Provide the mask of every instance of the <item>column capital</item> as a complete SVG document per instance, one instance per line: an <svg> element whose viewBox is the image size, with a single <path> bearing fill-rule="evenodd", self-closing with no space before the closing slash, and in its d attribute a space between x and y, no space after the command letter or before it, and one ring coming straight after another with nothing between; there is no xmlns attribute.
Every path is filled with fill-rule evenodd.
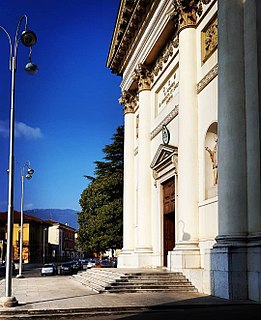
<svg viewBox="0 0 261 320"><path fill-rule="evenodd" d="M197 16L201 16L201 15L203 11L203 4L207 4L211 2L211 0L172 0L172 9L171 16L176 20L179 31L184 28L189 27L195 27L197 22Z"/></svg>
<svg viewBox="0 0 261 320"><path fill-rule="evenodd" d="M148 68L148 67L143 64L139 63L137 68L136 68L132 77L134 81L136 81L138 84L138 90L139 92L143 90L150 90L153 79L153 75L149 69Z"/></svg>
<svg viewBox="0 0 261 320"><path fill-rule="evenodd" d="M119 103L124 106L124 114L130 113L134 113L134 110L137 104L137 101L135 93L133 91L129 91L125 90L121 93L121 97L119 99Z"/></svg>

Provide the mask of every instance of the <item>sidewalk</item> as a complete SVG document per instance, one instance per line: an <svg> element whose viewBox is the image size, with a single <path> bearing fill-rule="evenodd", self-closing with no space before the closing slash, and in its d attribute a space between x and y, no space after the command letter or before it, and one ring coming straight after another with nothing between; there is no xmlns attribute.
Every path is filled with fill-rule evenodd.
<svg viewBox="0 0 261 320"><path fill-rule="evenodd" d="M218 298L198 293L176 293L172 292L158 293L143 293L115 294L111 293L99 294L92 291L75 280L70 276L51 276L47 277L31 277L20 279L13 278L13 294L19 303L17 307L7 308L0 307L0 318L8 318L18 314L25 317L32 315L43 316L47 314L52 315L61 315L82 313L87 314L99 314L140 311L153 310L160 310L178 308L196 308L206 306L221 306L249 304L255 304L248 301L233 302ZM5 280L0 280L0 297L5 296Z"/></svg>

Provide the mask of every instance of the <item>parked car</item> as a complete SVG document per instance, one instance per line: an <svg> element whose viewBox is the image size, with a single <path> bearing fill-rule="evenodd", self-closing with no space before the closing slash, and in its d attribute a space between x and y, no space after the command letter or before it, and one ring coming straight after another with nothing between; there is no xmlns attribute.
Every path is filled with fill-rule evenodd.
<svg viewBox="0 0 261 320"><path fill-rule="evenodd" d="M64 262L66 263L62 263L60 267L60 274L63 275L72 275L74 273L73 268L73 264L70 262Z"/></svg>
<svg viewBox="0 0 261 320"><path fill-rule="evenodd" d="M78 271L81 270L83 270L83 261L81 260L77 260L72 262L76 262L75 263L78 269Z"/></svg>
<svg viewBox="0 0 261 320"><path fill-rule="evenodd" d="M100 260L98 264L99 265L94 266L97 268L110 268L114 267L114 266L110 260Z"/></svg>
<svg viewBox="0 0 261 320"><path fill-rule="evenodd" d="M54 275L58 274L57 273L57 267L53 264L44 264L41 269L41 276Z"/></svg>
<svg viewBox="0 0 261 320"><path fill-rule="evenodd" d="M95 266L96 264L96 260L92 259L90 259L87 264L87 269L89 269Z"/></svg>

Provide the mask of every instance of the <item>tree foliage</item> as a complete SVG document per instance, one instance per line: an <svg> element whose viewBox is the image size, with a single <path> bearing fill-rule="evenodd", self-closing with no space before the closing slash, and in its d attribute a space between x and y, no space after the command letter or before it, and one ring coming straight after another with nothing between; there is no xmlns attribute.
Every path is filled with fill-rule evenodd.
<svg viewBox="0 0 261 320"><path fill-rule="evenodd" d="M119 126L112 138L113 142L103 148L104 157L104 161L95 161L95 177L86 176L90 181L88 187L83 191L79 202L82 209L78 216L79 228L78 241L83 250L89 253L99 253L115 247L122 248L123 204L123 159L124 137L124 131L123 126Z"/></svg>

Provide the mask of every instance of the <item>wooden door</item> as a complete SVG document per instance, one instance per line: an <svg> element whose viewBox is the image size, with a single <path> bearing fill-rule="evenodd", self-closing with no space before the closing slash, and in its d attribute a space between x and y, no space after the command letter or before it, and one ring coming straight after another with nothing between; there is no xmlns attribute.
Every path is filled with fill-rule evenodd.
<svg viewBox="0 0 261 320"><path fill-rule="evenodd" d="M167 266L167 257L168 251L172 251L175 245L175 190L174 177L169 180L163 184L163 234L164 266Z"/></svg>

